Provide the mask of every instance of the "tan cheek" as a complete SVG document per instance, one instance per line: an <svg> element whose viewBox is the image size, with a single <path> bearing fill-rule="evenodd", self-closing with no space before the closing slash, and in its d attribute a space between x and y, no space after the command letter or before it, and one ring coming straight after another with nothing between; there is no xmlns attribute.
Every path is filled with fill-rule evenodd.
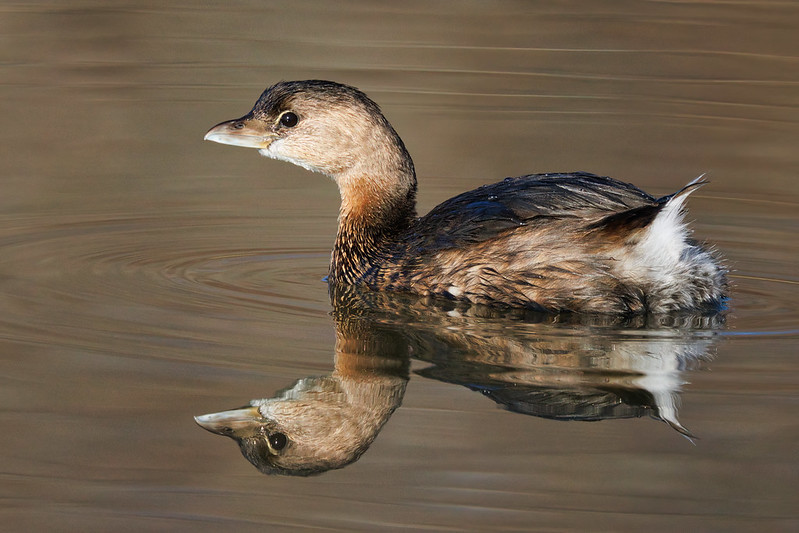
<svg viewBox="0 0 799 533"><path fill-rule="evenodd" d="M305 162L330 174L335 174L345 170L353 161L349 156L346 147L346 141L339 136L331 135L327 132L320 131L316 128L310 127L302 131L295 131L283 136L280 149L283 155Z"/></svg>

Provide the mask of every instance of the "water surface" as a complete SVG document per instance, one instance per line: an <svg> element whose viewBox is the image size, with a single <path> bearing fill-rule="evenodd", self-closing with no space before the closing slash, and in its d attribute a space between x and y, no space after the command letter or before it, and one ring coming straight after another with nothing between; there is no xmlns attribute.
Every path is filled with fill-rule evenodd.
<svg viewBox="0 0 799 533"><path fill-rule="evenodd" d="M0 5L2 144L0 214L0 365L3 435L0 441L0 526L7 530L106 531L256 529L632 530L789 531L798 528L797 497L799 260L799 151L799 7L792 2L412 3L397 7L362 3L284 2L222 4L88 2L6 2ZM715 245L731 267L732 294L725 320L677 319L663 323L569 323L545 317L502 316L402 299L332 306L323 278L335 229L338 193L327 179L246 151L200 141L209 126L247 111L265 86L278 80L317 77L357 85L379 102L413 154L420 180L420 212L472 186L530 172L585 170L634 182L655 195L672 192L703 172L712 181L688 201L696 236ZM350 388L386 369L400 393L382 397L389 414L357 462L311 477L264 476L244 459L233 442L202 431L192 417L272 397L303 378L346 374Z"/></svg>

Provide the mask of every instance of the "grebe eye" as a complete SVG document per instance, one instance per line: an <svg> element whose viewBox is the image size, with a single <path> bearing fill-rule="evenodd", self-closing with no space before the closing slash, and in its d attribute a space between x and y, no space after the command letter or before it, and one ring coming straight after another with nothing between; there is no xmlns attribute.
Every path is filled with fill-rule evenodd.
<svg viewBox="0 0 799 533"><path fill-rule="evenodd" d="M286 445L288 440L285 434L281 433L274 433L268 436L268 440L270 448L275 451L279 451L283 449Z"/></svg>
<svg viewBox="0 0 799 533"><path fill-rule="evenodd" d="M293 127L297 124L299 120L298 116L294 113L289 111L282 114L279 120L282 125L286 127Z"/></svg>

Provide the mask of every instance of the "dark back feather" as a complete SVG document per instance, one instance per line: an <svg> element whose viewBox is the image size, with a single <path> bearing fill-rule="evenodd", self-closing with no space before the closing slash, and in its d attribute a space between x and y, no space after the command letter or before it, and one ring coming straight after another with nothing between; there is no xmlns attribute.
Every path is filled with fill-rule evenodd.
<svg viewBox="0 0 799 533"><path fill-rule="evenodd" d="M554 219L570 218L580 221L586 226L593 224L603 225L602 221L618 230L622 226L633 228L648 225L668 198L657 200L635 186L609 178L582 172L574 173L538 174L506 179L497 183L480 187L457 196L441 204L419 219L410 233L415 236L414 243L421 253L482 242L510 230L523 226L545 223Z"/></svg>

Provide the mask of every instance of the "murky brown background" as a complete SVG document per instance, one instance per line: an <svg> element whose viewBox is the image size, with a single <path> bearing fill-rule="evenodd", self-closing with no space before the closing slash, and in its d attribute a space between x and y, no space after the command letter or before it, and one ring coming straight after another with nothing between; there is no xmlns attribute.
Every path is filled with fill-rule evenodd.
<svg viewBox="0 0 799 533"><path fill-rule="evenodd" d="M11 531L182 531L328 529L793 531L799 528L799 409L799 270L799 4L795 2L583 2L235 2L0 2L0 394L0 529ZM324 276L334 233L339 194L328 180L246 150L201 142L207 127L247 112L264 87L280 79L326 78L358 86L379 102L413 154L419 175L421 213L456 193L504 177L532 172L586 170L634 182L654 194L670 193L704 171L713 182L690 198L689 209L698 237L714 242L733 269L731 311L700 364L671 369L681 387L679 420L699 437L694 446L665 424L649 418L563 422L505 411L480 393L424 374L434 353L414 360L403 403L362 458L347 468L308 478L265 477L244 460L232 442L201 430L191 416L237 406L333 368L334 324ZM544 338L565 334L542 325Z"/></svg>

